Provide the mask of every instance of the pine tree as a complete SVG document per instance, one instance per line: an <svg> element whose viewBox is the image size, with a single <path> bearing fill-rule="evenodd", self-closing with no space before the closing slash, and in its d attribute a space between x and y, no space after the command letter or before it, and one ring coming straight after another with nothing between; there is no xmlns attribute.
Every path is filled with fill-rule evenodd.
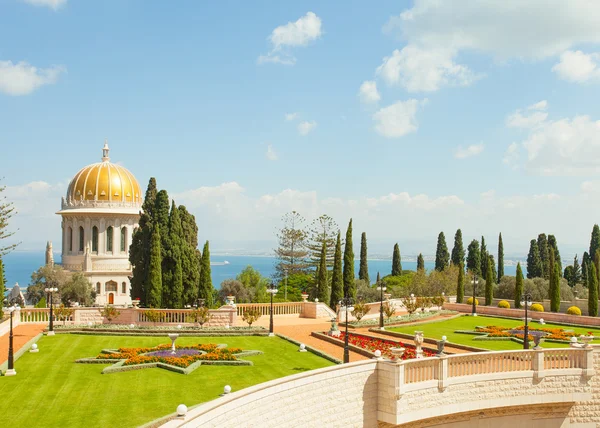
<svg viewBox="0 0 600 428"><path fill-rule="evenodd" d="M515 289L514 304L517 309L521 307L521 299L523 295L523 279L524 281L522 269L520 263L517 264L516 275L516 282Z"/></svg>
<svg viewBox="0 0 600 428"><path fill-rule="evenodd" d="M336 222L329 216L324 214L312 221L306 234L306 249L308 253L308 264L312 267L317 268L320 264L320 259L322 247L322 244L325 243L327 248L327 259L326 261L328 269L332 268L334 259L334 254L336 239L336 231L340 229Z"/></svg>
<svg viewBox="0 0 600 428"><path fill-rule="evenodd" d="M465 256L465 252L463 244L462 232L461 229L458 229L455 234L454 240L454 244L451 255L451 262L456 266L461 266L464 262Z"/></svg>
<svg viewBox="0 0 600 428"><path fill-rule="evenodd" d="M595 224L592 231L590 244L589 255L592 261L593 259L594 261L596 252L600 249L600 228L598 224Z"/></svg>
<svg viewBox="0 0 600 428"><path fill-rule="evenodd" d="M6 290L5 283L6 285L5 277L3 261L1 257L0 258L0 296L4 297ZM2 309L0 306L0 316L2 312Z"/></svg>
<svg viewBox="0 0 600 428"><path fill-rule="evenodd" d="M552 312L560 312L560 283L559 285L560 277L560 268L558 262L555 262L554 267L554 271L551 280L552 283L550 287L551 292L550 299L551 300L550 304Z"/></svg>
<svg viewBox="0 0 600 428"><path fill-rule="evenodd" d="M331 294L329 306L334 310L343 296L343 283L342 262L341 239L341 233L338 229L338 231L335 250L333 272L332 275Z"/></svg>
<svg viewBox="0 0 600 428"><path fill-rule="evenodd" d="M392 266L392 270L391 275L394 276L401 276L402 274L401 256L398 244L396 243L394 246L393 253Z"/></svg>
<svg viewBox="0 0 600 428"><path fill-rule="evenodd" d="M546 234L543 233L538 235L537 242L539 257L541 261L541 272L539 276L549 280L550 272L551 272L550 268L549 253L549 249L548 242ZM529 272L529 266L528 269Z"/></svg>
<svg viewBox="0 0 600 428"><path fill-rule="evenodd" d="M450 257L446 243L444 232L440 232L438 236L435 264L435 269L438 271L442 271L448 266Z"/></svg>
<svg viewBox="0 0 600 428"><path fill-rule="evenodd" d="M537 241L534 238L530 243L530 248L527 259L527 278L532 279L532 278L541 277L543 270L542 266L542 262L540 258L539 249Z"/></svg>
<svg viewBox="0 0 600 428"><path fill-rule="evenodd" d="M471 242L468 247L467 258L467 268L472 274L477 275L481 275L481 261L480 263L481 255L478 241L474 239Z"/></svg>
<svg viewBox="0 0 600 428"><path fill-rule="evenodd" d="M597 271L594 263L588 263L588 309L589 315L594 317L598 316L598 284Z"/></svg>
<svg viewBox="0 0 600 428"><path fill-rule="evenodd" d="M278 231L277 235L278 241L278 247L275 251L276 256L280 262L275 266L277 279L282 279L297 274L306 274L309 270L310 265L307 259L310 253L307 249L308 239L307 234L303 228L305 220L298 212L293 211L284 215L282 219L284 227Z"/></svg>
<svg viewBox="0 0 600 428"><path fill-rule="evenodd" d="M488 306L492 304L493 298L493 286L494 284L492 270L493 272L493 263L490 257L487 258L488 264L487 273L486 277L485 296L485 305Z"/></svg>
<svg viewBox="0 0 600 428"><path fill-rule="evenodd" d="M562 263L560 253L558 248L557 241L554 235L548 235L548 248L552 248L554 252L555 262L556 263L558 263L560 273L561 271L562 273ZM551 263L552 271L554 268L552 264Z"/></svg>
<svg viewBox="0 0 600 428"><path fill-rule="evenodd" d="M350 297L355 299L356 295L356 288L354 278L354 257L352 235L352 219L350 219L346 235L344 254L343 276L344 292L344 297Z"/></svg>
<svg viewBox="0 0 600 428"><path fill-rule="evenodd" d="M200 298L206 299L209 303L211 301L213 293L213 288L211 276L210 258L209 241L207 240L204 245L202 253L201 261L200 276L200 282L198 296Z"/></svg>
<svg viewBox="0 0 600 428"><path fill-rule="evenodd" d="M419 253L417 260L417 272L421 271L425 272L424 259L421 253Z"/></svg>
<svg viewBox="0 0 600 428"><path fill-rule="evenodd" d="M489 264L488 262L489 262L488 258L489 254L486 246L485 239L482 235L481 241L480 258L481 256L480 264L481 262L481 267L480 271L483 278L487 278L487 268Z"/></svg>
<svg viewBox="0 0 600 428"><path fill-rule="evenodd" d="M317 280L318 288L317 296L320 302L327 302L331 295L328 282L327 259L327 245L325 241L322 244L321 259L318 271L318 276Z"/></svg>
<svg viewBox="0 0 600 428"><path fill-rule="evenodd" d="M157 224L152 228L152 232L150 244L150 259L148 271L146 301L146 305L153 308L160 308L162 305L162 283L161 252L162 252L161 243L160 226Z"/></svg>
<svg viewBox="0 0 600 428"><path fill-rule="evenodd" d="M504 257L503 244L502 235L500 232L499 236L498 247L498 267L497 274L498 284L504 275Z"/></svg>
<svg viewBox="0 0 600 428"><path fill-rule="evenodd" d="M16 213L15 208L12 202L4 202L6 198L0 196L0 242L12 236L16 232L10 232L7 230L9 221ZM10 244L3 247L0 244L0 257L7 254L16 248L18 244ZM0 195L7 188L4 186L0 186Z"/></svg>
<svg viewBox="0 0 600 428"><path fill-rule="evenodd" d="M365 231L361 235L360 263L359 272L359 279L366 281L370 286L370 281L368 269L367 245L367 240Z"/></svg>
<svg viewBox="0 0 600 428"><path fill-rule="evenodd" d="M459 271L457 283L457 292L456 303L462 303L464 298L464 265L462 262L459 266Z"/></svg>

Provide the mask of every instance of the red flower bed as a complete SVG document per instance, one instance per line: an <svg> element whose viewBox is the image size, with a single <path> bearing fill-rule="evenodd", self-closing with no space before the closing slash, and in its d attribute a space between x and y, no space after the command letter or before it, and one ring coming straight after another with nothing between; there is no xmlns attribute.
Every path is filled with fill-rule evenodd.
<svg viewBox="0 0 600 428"><path fill-rule="evenodd" d="M383 356L390 359L394 357L389 349L393 348L397 348L401 347L406 349L402 357L403 360L412 359L416 358L416 349L414 345L408 345L404 343L395 342L390 340L377 338L354 333L348 333L348 342L353 345L372 352L380 350ZM423 349L423 355L426 357L434 356L436 354L428 349ZM341 332L340 336L336 338L343 342L345 339L345 332Z"/></svg>

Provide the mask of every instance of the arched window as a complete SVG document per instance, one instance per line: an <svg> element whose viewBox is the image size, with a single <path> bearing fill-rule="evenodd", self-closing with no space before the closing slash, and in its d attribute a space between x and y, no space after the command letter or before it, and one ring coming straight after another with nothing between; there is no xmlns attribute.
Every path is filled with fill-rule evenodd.
<svg viewBox="0 0 600 428"><path fill-rule="evenodd" d="M68 244L69 252L72 252L73 250L73 231L72 227L69 227L67 237L68 235Z"/></svg>
<svg viewBox="0 0 600 428"><path fill-rule="evenodd" d="M113 227L109 226L106 231L106 251L110 253L114 252L113 251Z"/></svg>
<svg viewBox="0 0 600 428"><path fill-rule="evenodd" d="M122 294L126 294L127 286L126 282L122 282Z"/></svg>
<svg viewBox="0 0 600 428"><path fill-rule="evenodd" d="M92 229L92 252L98 252L98 229L95 225Z"/></svg>
<svg viewBox="0 0 600 428"><path fill-rule="evenodd" d="M114 281L110 281L105 283L105 291L108 292L117 292L117 283Z"/></svg>
<svg viewBox="0 0 600 428"><path fill-rule="evenodd" d="M84 251L84 229L81 225L79 228L79 251L82 252Z"/></svg>
<svg viewBox="0 0 600 428"><path fill-rule="evenodd" d="M122 252L126 252L127 246L127 231L126 227L122 227L121 229L120 240L120 251Z"/></svg>
<svg viewBox="0 0 600 428"><path fill-rule="evenodd" d="M96 284L96 294L99 295L101 294L101 284L102 283L98 282Z"/></svg>

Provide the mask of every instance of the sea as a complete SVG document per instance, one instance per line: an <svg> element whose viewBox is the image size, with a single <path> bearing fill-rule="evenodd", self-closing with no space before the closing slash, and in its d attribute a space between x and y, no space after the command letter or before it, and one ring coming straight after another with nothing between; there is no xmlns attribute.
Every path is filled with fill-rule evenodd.
<svg viewBox="0 0 600 428"><path fill-rule="evenodd" d="M274 276L277 259L273 257L250 255L218 255L211 254L211 272L213 285L219 289L221 282L227 279L234 279L246 266L251 266L264 276L269 278ZM13 251L3 257L7 289L18 283L21 288L25 288L30 284L31 274L45 263L45 252ZM368 261L369 274L373 280L379 271L382 277L391 273L392 259L374 259ZM516 262L509 261L505 266L505 275L516 275ZM416 270L416 260L402 260L402 266L404 270ZM425 259L425 267L428 271L434 268L434 261ZM56 263L60 263L60 254L58 253L53 255ZM356 276L358 276L359 262L355 261Z"/></svg>

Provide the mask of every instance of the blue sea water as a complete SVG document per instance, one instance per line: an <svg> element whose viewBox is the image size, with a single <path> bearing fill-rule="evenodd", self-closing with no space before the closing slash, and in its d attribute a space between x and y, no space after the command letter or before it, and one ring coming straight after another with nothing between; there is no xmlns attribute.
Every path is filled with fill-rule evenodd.
<svg viewBox="0 0 600 428"><path fill-rule="evenodd" d="M272 257L250 256L228 256L211 255L211 262L216 263L230 262L226 264L211 265L212 282L217 289L222 281L236 277L246 266L251 265L265 277L271 277L275 272L274 266L278 261ZM32 273L45 263L45 252L24 252L14 251L3 258L8 289L18 282L21 287L25 287L29 284ZM369 260L368 264L370 276L374 279L379 271L383 277L391 272L391 260ZM402 265L404 270L416 270L416 261L403 261ZM508 264L505 268L505 275L516 275L516 266ZM428 270L433 269L435 263L427 260L424 265ZM55 261L60 264L60 254L55 254ZM359 262L355 262L356 275L358 276Z"/></svg>

